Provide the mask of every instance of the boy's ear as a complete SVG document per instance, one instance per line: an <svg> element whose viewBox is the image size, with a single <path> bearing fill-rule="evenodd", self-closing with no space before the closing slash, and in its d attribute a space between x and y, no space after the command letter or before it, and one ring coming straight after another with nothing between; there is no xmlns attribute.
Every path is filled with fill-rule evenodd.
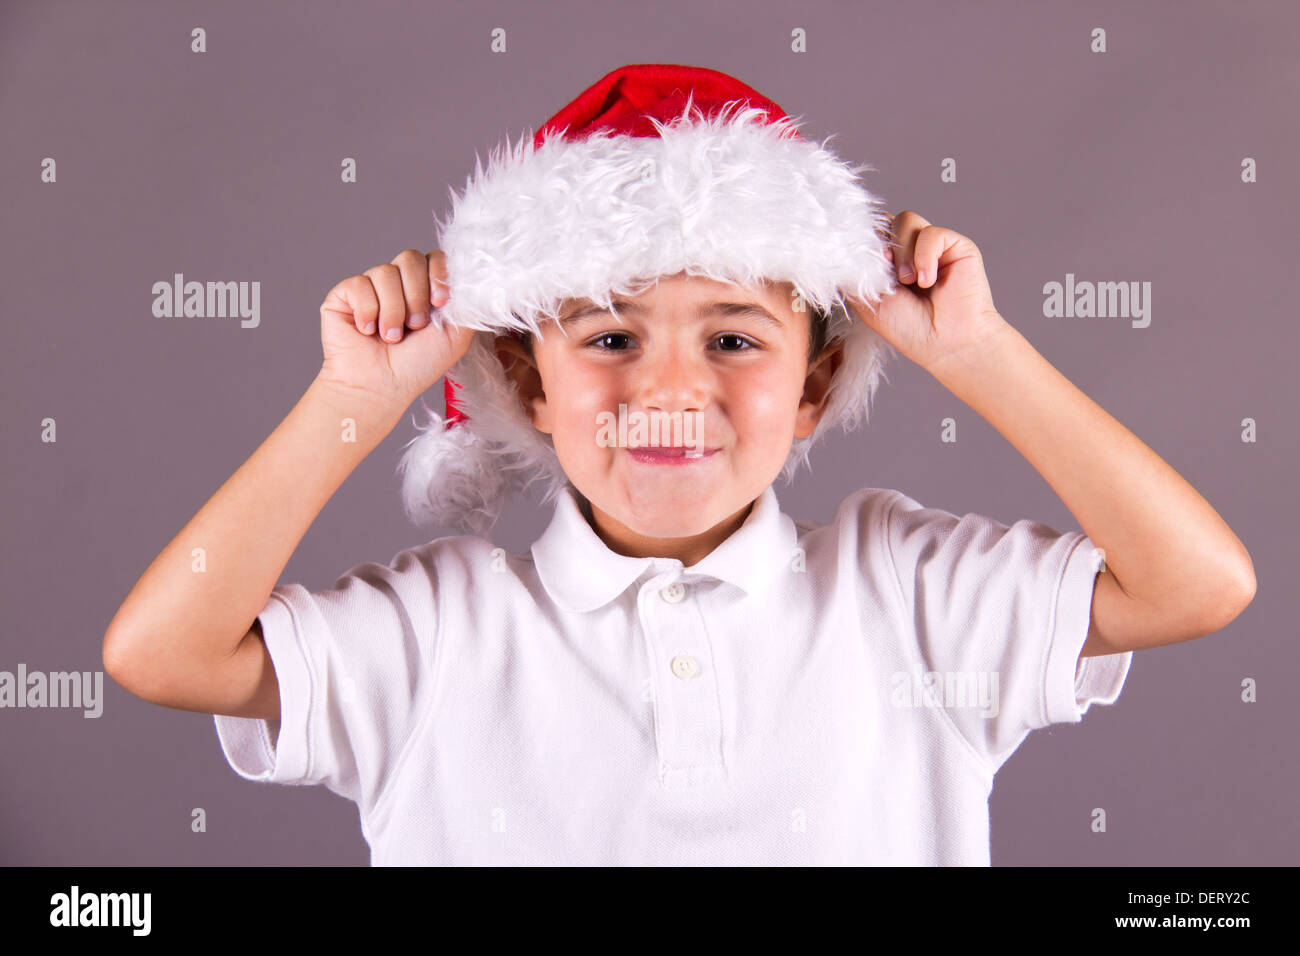
<svg viewBox="0 0 1300 956"><path fill-rule="evenodd" d="M795 438L805 438L812 435L826 411L832 381L843 361L843 341L826 345L821 352L810 364L796 420Z"/></svg>
<svg viewBox="0 0 1300 956"><path fill-rule="evenodd" d="M538 430L549 433L549 428L544 427L544 414L546 401L538 366L534 357L519 339L508 335L501 335L494 340L495 353L502 366L507 380L516 386L524 413Z"/></svg>

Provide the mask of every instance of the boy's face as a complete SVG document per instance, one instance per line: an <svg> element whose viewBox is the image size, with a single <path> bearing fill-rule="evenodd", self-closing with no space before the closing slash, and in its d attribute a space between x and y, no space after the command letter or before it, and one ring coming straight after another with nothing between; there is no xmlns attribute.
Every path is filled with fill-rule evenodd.
<svg viewBox="0 0 1300 956"><path fill-rule="evenodd" d="M744 522L751 504L780 475L794 439L810 436L824 412L829 382L842 354L837 344L809 362L811 311L796 308L793 287L787 282L749 288L681 274L664 278L636 298L616 299L617 317L585 300L567 300L559 308L560 324L548 320L530 351L509 336L496 339L497 350L536 428L550 435L567 478L591 504L596 533L617 553L678 558L688 565L700 560ZM654 456L635 449L651 445L679 446L678 457Z"/></svg>

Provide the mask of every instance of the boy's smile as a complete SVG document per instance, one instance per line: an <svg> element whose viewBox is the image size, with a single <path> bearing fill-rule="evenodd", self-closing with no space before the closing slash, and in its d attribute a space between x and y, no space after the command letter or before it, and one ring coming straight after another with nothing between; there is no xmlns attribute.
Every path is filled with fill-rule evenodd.
<svg viewBox="0 0 1300 956"><path fill-rule="evenodd" d="M840 346L826 347L815 363L809 361L811 311L798 307L790 283L768 283L751 289L698 276L666 276L636 297L614 297L616 314L585 300L567 300L531 346L508 337L497 338L497 350L536 428L550 435L566 476L589 504L592 527L612 551L629 556L675 557L688 566L702 559L744 522L754 501L780 474L795 439L811 435L824 411L829 382L839 362Z"/></svg>
<svg viewBox="0 0 1300 956"><path fill-rule="evenodd" d="M677 447L628 447L628 451L635 460L641 463L664 465L681 465L699 461L716 453L719 449L708 449L694 450L683 446Z"/></svg>

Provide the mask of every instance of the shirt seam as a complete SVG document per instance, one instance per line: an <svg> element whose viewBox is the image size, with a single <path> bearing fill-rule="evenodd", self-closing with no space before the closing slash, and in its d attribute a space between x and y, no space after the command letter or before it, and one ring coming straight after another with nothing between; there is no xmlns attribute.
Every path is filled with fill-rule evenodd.
<svg viewBox="0 0 1300 956"><path fill-rule="evenodd" d="M732 729L725 720L721 696L722 692L718 679L717 647L704 610L700 605L702 600L708 600L709 596L698 589L693 601L695 613L708 650L712 672L713 693L710 698L718 721L719 732L717 762L712 764L692 764L691 768L721 766L729 778L732 772L727 756L727 737Z"/></svg>
<svg viewBox="0 0 1300 956"><path fill-rule="evenodd" d="M440 590L437 586L436 564L431 554L428 558L436 573L430 577L433 584L434 622L434 645L430 666L431 686L425 702L412 724L406 740L387 780L382 784L368 812L363 813L367 828L387 807L387 802L395 787L395 783L413 751L415 742L433 708L440 687L443 625L444 616Z"/></svg>
<svg viewBox="0 0 1300 956"><path fill-rule="evenodd" d="M1066 552L1057 572L1047 624L1047 635L1040 667L1038 684L1041 689L1039 718L1043 727L1051 722L1051 689L1048 682L1051 676L1050 666L1060 640L1059 625L1060 605L1070 563L1075 553L1087 537L1086 532L1073 532L1076 539ZM1077 711L1077 693L1080 669L1077 657L1071 670L1074 674L1072 690Z"/></svg>
<svg viewBox="0 0 1300 956"><path fill-rule="evenodd" d="M303 736L306 754L302 771L304 780L313 780L317 745L313 732L318 699L320 681L316 671L316 662L305 639L305 628L297 608L283 595L272 591L271 598L278 600L288 613L291 624L294 641L305 666L308 688L308 700L304 719ZM280 763L279 739L273 749L272 773ZM269 730L265 721L262 721L262 737L269 740Z"/></svg>
<svg viewBox="0 0 1300 956"><path fill-rule="evenodd" d="M642 645L645 652L652 696L651 703L652 724L654 735L656 769L661 785L666 771L664 756L664 732L661 725L661 703L657 679L658 671L654 643L651 639L649 625L642 604L642 595L645 585L645 581L639 585L634 601L634 608L637 622L640 626ZM645 574L644 570L638 579Z"/></svg>
<svg viewBox="0 0 1300 956"><path fill-rule="evenodd" d="M902 492L894 491L885 509L883 547L891 569L893 582L902 608L906 614L909 629L914 631L915 612L909 608L896 561L893 552L890 534L891 520L895 505L903 496ZM981 753L959 728L946 708L929 708L937 711L942 722L960 743L962 749L974 759L979 770L991 780L996 772L997 766L992 760ZM914 648L919 657L923 673L926 663L918 648ZM910 640L908 645L915 647Z"/></svg>

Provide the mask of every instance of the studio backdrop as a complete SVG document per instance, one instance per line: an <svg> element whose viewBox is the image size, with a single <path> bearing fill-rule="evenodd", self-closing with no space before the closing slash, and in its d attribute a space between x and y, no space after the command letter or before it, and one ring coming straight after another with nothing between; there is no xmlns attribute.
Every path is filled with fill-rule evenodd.
<svg viewBox="0 0 1300 956"><path fill-rule="evenodd" d="M102 644L110 620L148 564L291 410L321 366L319 303L336 283L409 249L435 249L435 221L490 149L528 133L597 78L626 63L673 63L720 69L770 96L846 160L872 165L864 180L893 213L909 209L978 243L999 312L1063 374L1144 441L1206 497L1250 549L1259 586L1253 604L1220 633L1135 655L1122 696L1081 721L1033 732L998 773L990 802L993 865L1278 865L1300 858L1293 683L1300 657L1291 599L1297 562L1297 327L1293 295L1298 13L1290 4L833 2L726 4L331 3L6 2L0 10L0 187L3 191L3 520L0 745L0 865L367 864L356 806L321 788L248 783L226 764L210 715L159 707L128 693L103 672ZM774 485L783 509L795 518L827 523L844 497L863 488L897 489L927 506L1076 531L1079 523L1033 467L993 427L917 365L892 357L866 428L821 442L794 483ZM397 462L425 416L418 402L331 498L279 578L318 591L361 562L379 562L452 530L414 527L403 511ZM511 501L490 537L507 552L526 552L550 514L526 497ZM221 307L186 308L189 289L229 289ZM441 381L423 400L443 412Z"/></svg>

